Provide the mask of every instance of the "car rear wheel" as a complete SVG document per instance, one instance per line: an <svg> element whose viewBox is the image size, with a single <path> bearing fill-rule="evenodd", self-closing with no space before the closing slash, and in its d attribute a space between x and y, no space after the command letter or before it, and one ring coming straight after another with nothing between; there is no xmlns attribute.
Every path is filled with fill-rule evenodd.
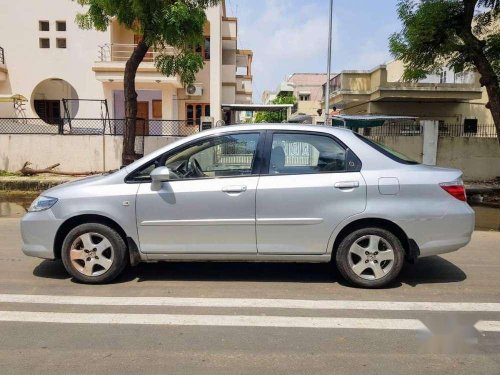
<svg viewBox="0 0 500 375"><path fill-rule="evenodd" d="M66 270L76 279L82 282L92 284L106 283L111 281L117 277L123 270L127 263L127 248L125 243L121 236L113 229L105 225L96 223L89 223L80 225L71 230L67 235L62 246L61 256Z"/></svg>
<svg viewBox="0 0 500 375"><path fill-rule="evenodd" d="M366 288L379 288L385 286L398 276L402 268L404 261L404 249L399 239L389 231L379 228L364 228L355 231L344 238L340 244L336 253L336 262L338 270L347 281L354 285Z"/></svg>

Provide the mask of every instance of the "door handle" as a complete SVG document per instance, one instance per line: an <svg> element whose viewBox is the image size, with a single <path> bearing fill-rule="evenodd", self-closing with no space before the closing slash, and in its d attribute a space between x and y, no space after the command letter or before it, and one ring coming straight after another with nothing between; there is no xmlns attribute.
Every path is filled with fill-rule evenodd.
<svg viewBox="0 0 500 375"><path fill-rule="evenodd" d="M359 182L357 181L342 181L344 182L339 182L335 183L334 187L338 189L349 189L358 188L359 186Z"/></svg>
<svg viewBox="0 0 500 375"><path fill-rule="evenodd" d="M239 193L244 192L247 190L247 186L241 185L236 185L232 186L227 186L222 188L222 191L226 193Z"/></svg>

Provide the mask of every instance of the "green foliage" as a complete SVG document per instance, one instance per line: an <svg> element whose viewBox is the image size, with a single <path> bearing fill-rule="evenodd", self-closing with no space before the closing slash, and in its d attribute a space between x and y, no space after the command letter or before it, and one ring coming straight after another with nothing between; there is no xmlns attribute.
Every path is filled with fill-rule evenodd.
<svg viewBox="0 0 500 375"><path fill-rule="evenodd" d="M256 114L255 123L279 123L286 119L286 112L284 115L283 112L259 112ZM293 96L277 96L272 102L272 104L297 104L297 99Z"/></svg>
<svg viewBox="0 0 500 375"><path fill-rule="evenodd" d="M469 70L477 67L477 56L483 53L495 72L496 76L500 76L500 2L496 0L427 0L423 1L409 0L401 0L398 5L398 14L403 26L401 31L392 35L389 42L391 52L395 58L402 60L405 65L404 80L415 81L439 70L444 66L448 66L457 72Z"/></svg>
<svg viewBox="0 0 500 375"><path fill-rule="evenodd" d="M4 170L0 170L0 177L5 177L20 176L21 174L17 172L11 172Z"/></svg>
<svg viewBox="0 0 500 375"><path fill-rule="evenodd" d="M83 29L95 29L101 31L106 31L113 17L126 28L143 37L144 42L151 48L161 52L167 46L174 47L174 54L160 53L154 62L158 70L166 76L179 75L182 83L186 86L194 82L196 73L203 67L203 59L193 52L192 46L199 45L203 42L203 30L206 19L205 10L209 7L218 4L221 0L77 0L80 5L88 7L86 12L76 16L76 23Z"/></svg>

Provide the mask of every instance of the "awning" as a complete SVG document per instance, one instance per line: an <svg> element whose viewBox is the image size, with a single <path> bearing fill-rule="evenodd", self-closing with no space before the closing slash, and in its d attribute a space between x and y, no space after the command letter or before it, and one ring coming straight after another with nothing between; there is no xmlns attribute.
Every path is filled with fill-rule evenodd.
<svg viewBox="0 0 500 375"><path fill-rule="evenodd" d="M28 100L27 98L22 95L18 94L13 94L15 95L0 95L0 102L10 102L8 103L17 102L27 102Z"/></svg>
<svg viewBox="0 0 500 375"><path fill-rule="evenodd" d="M414 121L418 119L417 117L405 116L397 116L375 115L336 115L331 117L332 121L332 126L339 126L350 128L365 128L382 126L387 121Z"/></svg>
<svg viewBox="0 0 500 375"><path fill-rule="evenodd" d="M225 110L235 111L264 112L277 112L286 110L293 107L293 104L271 104L267 105L259 104L222 104L222 109Z"/></svg>

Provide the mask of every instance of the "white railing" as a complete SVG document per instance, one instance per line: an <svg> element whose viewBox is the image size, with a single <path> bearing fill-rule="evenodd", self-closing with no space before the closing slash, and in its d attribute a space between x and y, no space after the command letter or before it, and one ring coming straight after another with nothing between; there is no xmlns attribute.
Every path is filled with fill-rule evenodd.
<svg viewBox="0 0 500 375"><path fill-rule="evenodd" d="M110 62L114 61L119 62L126 62L129 58L134 50L137 46L137 44L124 44L109 43L99 46L98 57L98 61L103 62ZM173 55L175 51L173 47L168 47L159 51L153 50L149 50L144 57L143 62L154 62L157 56L161 54L171 54Z"/></svg>

